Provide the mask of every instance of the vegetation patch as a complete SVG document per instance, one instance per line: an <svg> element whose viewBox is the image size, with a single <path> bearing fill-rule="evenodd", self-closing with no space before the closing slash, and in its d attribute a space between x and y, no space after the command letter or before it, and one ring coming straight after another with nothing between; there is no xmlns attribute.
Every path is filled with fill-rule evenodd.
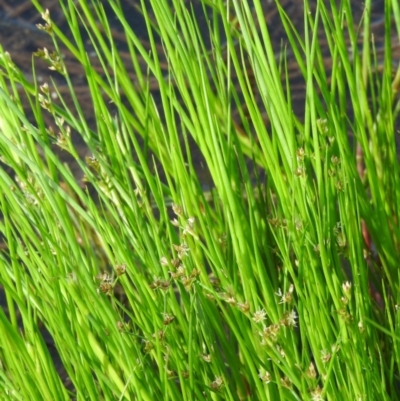
<svg viewBox="0 0 400 401"><path fill-rule="evenodd" d="M7 400L312 400L399 400L399 314L400 194L398 149L400 68L400 9L397 1L385 1L378 21L368 0L357 20L351 0L298 2L304 21L298 30L287 13L287 1L157 0L136 2L147 34L143 40L118 1L98 2L59 0L70 31L60 30L36 0L31 0L42 14L43 22L39 27L52 39L52 47L38 49L33 56L32 81L24 75L7 52L0 48L0 231L1 235L0 274L4 308L0 310L0 394ZM77 92L62 47L83 71L88 93ZM265 18L267 7L284 31L284 40L278 49L272 43L273 30ZM41 83L34 67L43 60L59 78ZM126 46L122 53L109 21L118 21ZM90 100L94 120L90 121L82 99ZM86 157L76 148L78 140L88 148Z"/></svg>

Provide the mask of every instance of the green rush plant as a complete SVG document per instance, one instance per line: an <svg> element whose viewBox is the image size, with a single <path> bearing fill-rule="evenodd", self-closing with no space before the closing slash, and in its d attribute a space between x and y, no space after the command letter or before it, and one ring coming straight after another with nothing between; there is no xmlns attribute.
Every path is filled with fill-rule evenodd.
<svg viewBox="0 0 400 401"><path fill-rule="evenodd" d="M39 49L32 60L33 79L28 80L2 48L0 52L0 230L1 234L0 283L4 299L0 315L0 396L5 400L327 400L400 400L399 256L400 252L400 196L398 138L400 73L397 47L400 40L400 11L398 1L385 1L381 44L372 40L371 0L366 1L361 20L355 21L351 0L300 2L304 28L298 29L277 0L275 17L285 30L287 45L277 49L270 38L271 28L265 20L265 1L229 0L152 0L136 2L147 31L146 41L140 38L118 0L107 1L108 13L101 1L59 0L70 31L61 31L37 0L31 0L45 19L41 27L53 40L53 49ZM91 123L62 53L66 50L84 72L94 118ZM39 84L35 68L39 57L62 78ZM124 58L114 36L110 20L117 21L125 39ZM289 73L293 64L303 85L295 89ZM74 161L79 174L59 158L60 150ZM76 147L76 136L86 144L87 156L82 158ZM295 103L302 101L302 113L294 113Z"/></svg>

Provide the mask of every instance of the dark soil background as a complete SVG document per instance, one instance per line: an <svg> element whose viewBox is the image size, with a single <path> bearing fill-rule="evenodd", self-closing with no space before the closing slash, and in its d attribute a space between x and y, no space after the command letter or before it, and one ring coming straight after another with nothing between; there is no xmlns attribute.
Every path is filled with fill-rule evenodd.
<svg viewBox="0 0 400 401"><path fill-rule="evenodd" d="M26 73L27 77L32 77L32 53L41 48L53 49L51 38L37 28L35 24L44 23L39 12L31 5L30 1L20 0L11 1L0 0L0 43L4 49L10 53L13 60ZM68 70L73 80L75 88L90 126L94 130L96 129L91 102L83 70L67 50L63 49ZM277 54L285 43L286 37L277 12L273 2L265 0L265 17ZM295 61L290 59L290 50L288 63L290 74L290 81L295 112L300 118L304 110L304 83ZM383 30L384 0L373 1L373 32L375 39L375 45L378 51L378 59L383 60ZM135 7L141 1L137 0L121 0L127 17L131 22L133 28L146 46L148 44L145 25ZM47 64L35 57L36 75L41 83L50 82L50 76L54 79L61 93L68 99L68 88L58 74L50 71ZM301 31L303 30L303 0L282 0L281 2L296 27ZM50 15L52 19L68 37L68 25L57 0L42 0L41 4L50 10ZM113 34L118 43L122 58L129 60L126 43L122 34L118 21L113 17L110 9L110 22L113 29ZM68 378L62 366L50 335L44 330L44 335L63 380L68 384ZM393 32L392 47L395 60L400 62L400 46L398 38ZM354 2L354 19L357 24L362 16L363 8L363 2ZM66 153L60 152L60 157L71 165L72 171L76 171L77 178L80 179L80 172ZM203 174L205 180L210 179L201 167L202 158L199 152L194 151L194 157L199 167L199 175ZM88 152L84 144L76 135L75 142L80 154L83 158ZM331 67L331 59L326 51L326 60L327 72ZM6 306L3 292L0 290L0 305ZM198 0L184 1L199 8ZM89 56L92 50L89 42L83 33L87 46ZM205 17L203 13L199 7L200 24ZM399 121L396 122L395 133L398 140ZM93 55L93 64L101 68ZM46 123L50 127L54 123L49 119ZM157 96L157 87L154 86L154 96ZM132 79L135 79L133 71L131 71ZM103 2L107 10L107 1ZM321 43L325 40L321 34ZM267 125L268 118L264 117ZM30 115L27 108L27 115Z"/></svg>

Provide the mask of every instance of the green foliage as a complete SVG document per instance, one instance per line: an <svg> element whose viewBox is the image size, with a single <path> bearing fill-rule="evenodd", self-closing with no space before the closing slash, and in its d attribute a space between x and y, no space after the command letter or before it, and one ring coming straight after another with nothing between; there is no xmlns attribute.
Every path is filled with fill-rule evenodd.
<svg viewBox="0 0 400 401"><path fill-rule="evenodd" d="M0 100L0 187L2 250L0 254L0 283L4 290L8 312L0 311L0 391L3 399L28 400L200 400L205 398L216 400L399 400L399 283L398 264L400 247L399 168L394 129L399 113L400 70L394 71L391 37L400 40L400 12L397 2L386 2L384 56L379 59L370 41L370 0L366 5L361 27L354 26L350 1L319 1L312 11L307 1L304 5L304 32L297 32L278 1L276 5L290 44L286 53L275 54L261 2L201 0L208 25L206 39L189 4L180 0L148 0L139 6L147 26L150 50L140 40L116 0L109 2L125 33L131 60L121 59L101 2L62 0L62 6L71 31L69 36L59 30L44 12L44 28L54 40L54 52L43 49L35 53L66 79L74 106L69 106L55 84L30 84L5 52L1 51ZM84 69L96 119L95 128L89 125L58 45L67 47ZM290 51L304 82L305 113L300 117L293 112L288 57ZM43 335L43 326L51 335L74 390L61 380ZM57 156L56 147L71 155L84 176L84 185ZM80 26L84 28L103 70L95 69L85 47ZM82 160L71 135L81 136L91 154ZM29 100L36 121L27 120L17 85ZM201 155L211 187L201 179L196 155ZM58 132L45 126L44 114L49 114ZM134 77L128 72L127 63L132 65ZM327 42L322 47L321 31Z"/></svg>

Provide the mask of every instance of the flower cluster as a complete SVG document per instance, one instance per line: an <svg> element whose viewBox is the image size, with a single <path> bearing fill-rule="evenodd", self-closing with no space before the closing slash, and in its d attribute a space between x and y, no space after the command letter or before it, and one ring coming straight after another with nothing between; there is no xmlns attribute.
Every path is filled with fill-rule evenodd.
<svg viewBox="0 0 400 401"><path fill-rule="evenodd" d="M61 57L58 53L54 51L50 53L47 48L42 48L44 49L38 49L35 53L34 51L33 55L40 58L44 60L49 64L50 64L49 69L52 70L56 71L61 74L61 75L66 76L66 69Z"/></svg>
<svg viewBox="0 0 400 401"><path fill-rule="evenodd" d="M45 25L39 24L36 25L38 29L39 29L46 32L51 35L53 32L53 26L50 18L50 14L48 9L46 9L41 15L43 20L45 21Z"/></svg>

